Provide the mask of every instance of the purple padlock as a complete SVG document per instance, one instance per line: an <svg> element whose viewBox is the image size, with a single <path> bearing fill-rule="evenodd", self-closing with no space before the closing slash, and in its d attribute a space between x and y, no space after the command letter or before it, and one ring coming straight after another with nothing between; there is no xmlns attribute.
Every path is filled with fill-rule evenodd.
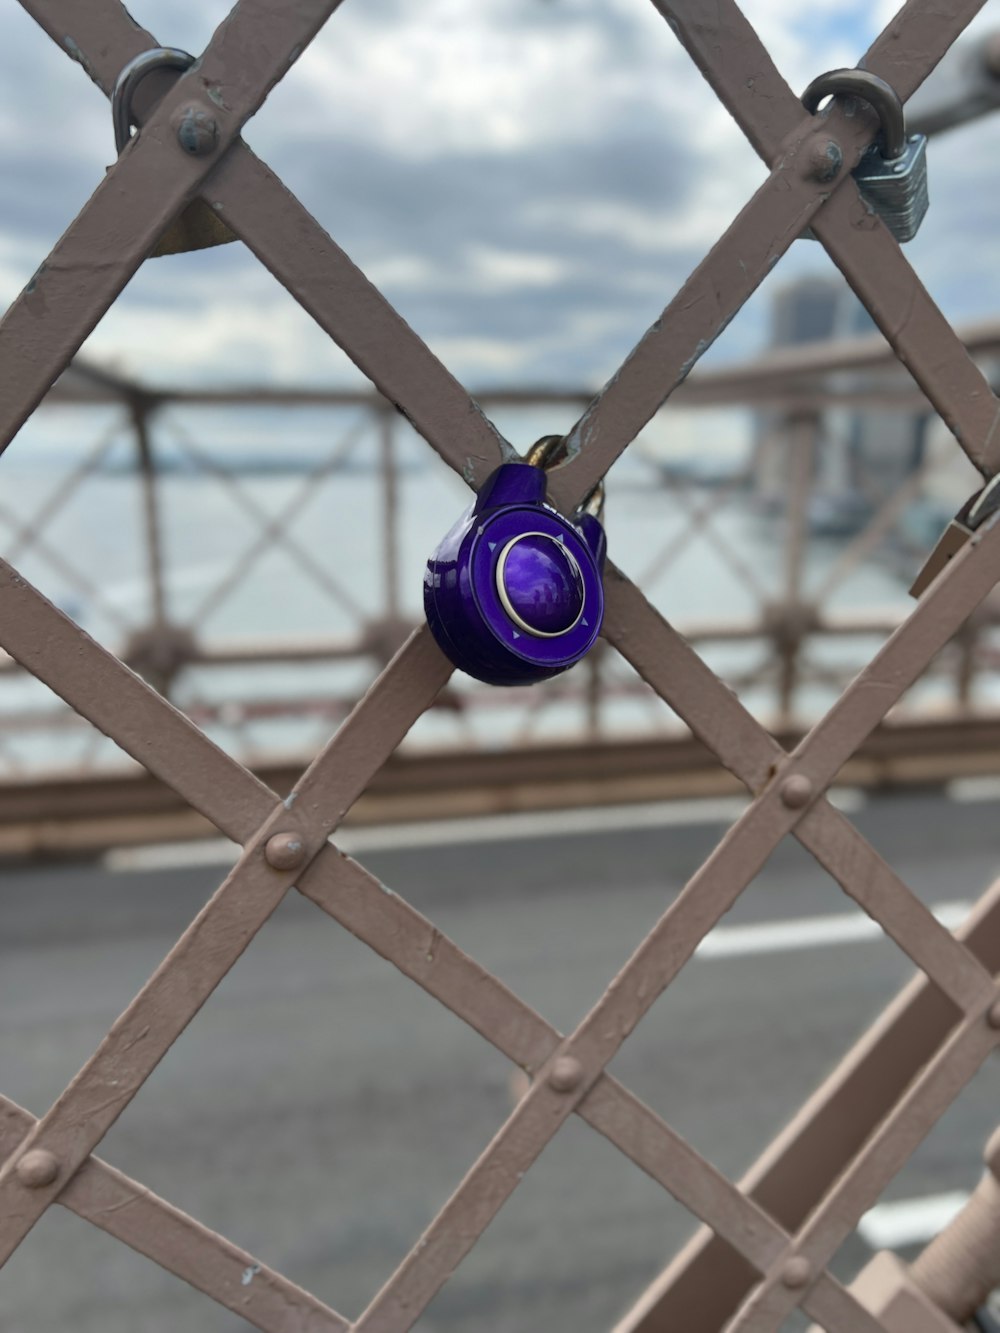
<svg viewBox="0 0 1000 1333"><path fill-rule="evenodd" d="M424 609L436 641L455 666L477 679L495 685L531 684L566 671L590 650L600 631L604 611L602 576L606 553L605 532L595 512L604 493L598 488L569 520L545 503L547 477L540 460L549 461L561 439L547 436L527 455L531 461L502 464L487 480L473 504L429 558L424 580Z"/></svg>

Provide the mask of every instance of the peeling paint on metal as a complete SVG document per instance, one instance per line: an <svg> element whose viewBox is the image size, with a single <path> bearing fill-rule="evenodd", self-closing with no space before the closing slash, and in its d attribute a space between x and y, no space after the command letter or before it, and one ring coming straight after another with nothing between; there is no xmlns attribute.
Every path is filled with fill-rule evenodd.
<svg viewBox="0 0 1000 1333"><path fill-rule="evenodd" d="M698 342L692 355L686 360L682 364L678 372L677 382L682 383L687 377L697 362L711 344L711 341L703 339ZM744 270L743 261L739 261Z"/></svg>
<svg viewBox="0 0 1000 1333"><path fill-rule="evenodd" d="M25 295L34 292L39 281L45 273L47 269L47 264L43 262L35 271L24 288Z"/></svg>
<svg viewBox="0 0 1000 1333"><path fill-rule="evenodd" d="M206 765L229 762L205 748L197 764L181 765L186 748L191 751L207 739L194 728L168 711L153 691L137 684L137 680L110 656L100 657L101 650L68 621L61 620L48 604L35 604L31 621L27 615L9 618L4 633L25 635L27 665L42 663L36 674L43 678L47 666L64 690L64 698L102 730L110 726L118 738L142 762L151 750L144 748L150 727L157 728L157 762L169 778L172 769L179 774L177 790L192 788L190 803L211 816L218 806L223 818L220 827L232 826L242 842L254 838L253 823L245 812L263 802L261 820L269 818L274 798L259 789L252 777L237 765L217 782L206 778ZM666 319L655 321L653 333L668 325L654 345L642 344L626 363L632 378L614 376L605 392L615 390L601 439L604 421L598 399L566 439L567 457L601 445L608 456L602 460L606 466L636 433L636 423L659 395L667 396L672 368L702 333L690 357L683 362L678 378L683 379L739 307L747 286L754 284L779 256L768 251L797 233L793 210L772 197L795 188L786 180L778 178L760 217L754 251L745 248L746 237L729 240L730 251L712 252L723 259L697 277L690 292L671 307ZM778 826L768 812L766 793L754 807L748 808L716 854L709 859L642 945L616 982L612 983L582 1028L584 1039L592 1041L603 1066L683 962L682 954L694 948L696 934L707 928L705 902L713 903L712 912L725 910L724 894L734 899L748 884L752 861L766 856L774 841L792 827ZM325 897L320 879L303 877L305 884L315 883L315 900L336 917L340 912L366 942L404 969L418 970L421 942L432 962L437 951L447 965L425 969L433 981L426 986L467 1022L475 1012L484 1034L518 1064L534 1068L543 1049L550 1054L558 1037L547 1025L509 992L497 990L476 1009L469 998L496 983L489 973L482 972L435 930L428 939L426 925L384 885L368 877L359 885L368 896ZM822 730L814 731L801 749L816 767L816 781L821 788L829 780L842 758L836 747L854 749L913 679L919 660L944 646L938 642L945 629L960 623L976 605L977 591L991 586L988 555L1000 552L996 517L977 532L970 549L946 578L947 581L930 590L922 608L889 641L861 679L841 699ZM464 1255L502 1200L509 1183L523 1175L562 1120L543 1124L545 1086L529 1089L523 1096L533 1100L526 1109L531 1113L533 1104L540 1112L533 1124L530 1114L506 1124L487 1151L483 1167L475 1166L447 1208L411 1252L409 1260L383 1290L389 1294L376 1298L375 1313L363 1316L359 1327L389 1327L394 1312L396 1323L391 1326L408 1328L426 1304L426 1294L440 1286ZM746 1258L764 1275L760 1286L766 1300L777 1290L781 1300L795 1300L776 1288L783 1270L776 1268L764 1251L787 1242L787 1236L776 1228L769 1231L768 1214L752 1208L743 1192L713 1174L709 1166L695 1157L687 1175L675 1176L669 1131L639 1104L623 1101L623 1090L608 1079L598 1097L578 1106L583 1116L670 1190L679 1180L684 1189L694 1190L714 1215L729 1223L732 1232L741 1236ZM462 463L475 476L480 468L493 466L494 449L501 457L517 456L473 403L472 416L463 415L462 389L450 377L440 378L441 366L419 341L410 345L410 360L401 373L391 364L406 355L406 328L386 303L375 300L347 263L339 270L346 283L353 282L357 307L377 316L386 336L380 340L388 353L384 375L390 392L404 399L412 398L411 412L404 413L427 437L437 436L439 450L453 465ZM673 669L683 647L668 639L674 661L668 662L656 647L669 628L645 621L638 607L631 624L610 638L620 647L624 639L636 657L636 666L658 693L673 701L676 690L679 715L687 694L692 727L700 723L707 733L706 743L721 756L732 758L731 768L738 773L745 766L747 786L757 789L758 752L768 760L774 741L761 730L759 738L730 702L736 697L704 668L706 676L689 684ZM898 302L883 291L879 307L876 277L892 276L893 252L886 252L884 266L877 244L869 242L868 258L854 259L846 241L862 242L856 232L880 230L874 224L867 226L855 217L852 225L831 229L831 251L840 240L848 251L841 267L855 278L872 312L878 308L895 346L904 331L913 350L913 359L924 366L923 378L932 384L947 378L953 401L962 413L963 432L970 439L981 439L986 432L967 420L966 402L976 398L968 389L968 376L956 351L949 362L940 354L941 339L932 340L925 329L922 340L910 331L910 324L928 323L932 306L907 309L901 322L897 317ZM100 1090L101 1062L111 1059L99 1051L50 1116L72 1147L70 1167L75 1172L112 1121L110 1113L100 1118L109 1107L116 1112L121 1098L132 1094L148 1075L155 1052L151 1052L148 1025L138 1027L142 1009L129 1010L105 1041L131 1053L122 1092L102 1101L92 1095ZM411 711L419 715L428 706L434 684L439 688L444 679L437 658L416 659L425 672L421 688L413 688L409 666L400 657L381 679L389 682L384 689L380 682L373 688L381 693L360 710L361 721L352 717L350 757L363 769L370 761L374 772L405 730L402 715ZM959 944L946 934L921 941L918 920L900 915L891 879L860 881L873 907L895 912L900 933L907 931L916 947L907 950L944 992L947 984L961 991L955 999L970 1025L977 1020L976 1006L983 986L993 1001L991 970L978 977L972 956L958 953ZM750 69L766 68L746 65L747 39L736 40L734 21L724 19L718 7L688 0L686 16L667 15L670 24L689 48L701 47L707 72L717 75L721 86L728 77L730 101L752 105L758 111L754 77L745 80L753 98L741 96L740 81ZM841 1184L815 1190L815 1197L821 1199L820 1226L826 1226L828 1239L844 1220L847 1227L860 1215L857 1206L859 1187L869 1188L870 1178L882 1169L870 1146L859 1148ZM331 812L347 808L351 792L330 780L341 754L329 748L319 762L329 767L326 773L314 767L307 778L306 799L301 803L299 814L310 837L323 838L334 822ZM79 694L82 672L65 670L67 636L80 632L82 657L85 651L93 660L94 681L104 683L104 697ZM904 1092L894 1113L897 1125L921 1127L939 1107L917 1101L921 1090ZM247 905L253 894L238 896L223 888L208 909L220 921L235 921L245 929ZM241 1287L248 1288L262 1267L240 1251L234 1267L227 1267L226 1285L231 1288L235 1272L242 1270ZM22 1200L0 1217L6 1229L2 1243L11 1249L21 1227ZM232 936L229 930L219 930L211 957L204 962L205 976L214 985L225 971L217 966L218 941ZM901 50L921 50L916 20L896 20L895 37L908 32L910 39ZM87 1181L106 1168L92 1158L86 1171L74 1177L73 1189L86 1200ZM839 850L855 871L864 843L849 841L842 829ZM190 954L174 952L156 976L182 975ZM821 850L810 847L821 861L838 852L837 826L831 824ZM748 265L737 259L745 280L734 291L732 254L759 255ZM138 690L135 714L119 709L118 690ZM909 71L897 52L896 68L901 68L903 78L920 73L920 59L914 54ZM271 891L258 903L259 924L253 923L249 934L260 928L269 908ZM94 77L76 45L64 40L67 51ZM221 88L207 88L206 94L217 106L224 107ZM346 1329L349 1325L331 1312L324 1327ZM815 837L817 820L803 822L800 832ZM935 10L936 5L908 5L904 13ZM151 1231L146 1233L146 1248L151 1251L160 1242ZM161 1000L149 1010L158 1018L169 1006ZM152 1207L149 1196L136 1194L137 1208ZM184 987L176 987L166 998L176 1005ZM984 381L981 394L985 404L995 403ZM663 6L684 14L686 7L674 0ZM759 76L763 96L767 96L769 75ZM920 955L924 945L936 950L927 962ZM627 596L631 585L617 580L620 596ZM358 787L371 773L351 773L351 781L358 779ZM285 799L284 808L291 809L298 793L294 791ZM661 692L657 674L660 670L670 682ZM178 1244L171 1267L186 1257ZM934 341L934 357L932 362L922 347ZM372 730L359 743L358 728L368 725ZM767 128L754 132L766 143L772 131ZM272 1273L265 1281L277 1288L282 1280ZM568 1116L573 1108L568 1100L557 1114ZM205 936L193 937L192 951L202 945ZM63 274L55 263L51 285ZM228 801L217 790L232 785ZM467 435L456 432L455 423L469 427ZM239 782L247 781L247 796L240 794ZM391 905L379 899L379 890L394 902ZM28 288L32 290L43 269L39 269ZM22 588L24 581L12 576L13 586ZM936 618L927 612L932 603L937 605ZM957 369L954 375L942 374L944 367ZM230 196L237 212L239 193ZM213 1242L203 1229L202 1244ZM281 20L289 24L295 7ZM437 373L442 392L431 382ZM240 87L235 71L231 87ZM824 1166L822 1153L811 1153ZM709 1281L719 1283L717 1274L710 1274ZM232 912L230 919L219 915L220 911ZM775 99L775 121L781 121ZM885 42L879 58L886 61ZM104 1086L117 1087L117 1077ZM858 114L853 104L847 115ZM902 360L907 348L897 349ZM223 27L239 22L229 18ZM897 271L905 280L906 268ZM736 733L727 729L732 720Z"/></svg>
<svg viewBox="0 0 1000 1333"><path fill-rule="evenodd" d="M94 82L100 84L99 75L78 43L71 37L67 35L64 39L63 45L70 57L80 65Z"/></svg>

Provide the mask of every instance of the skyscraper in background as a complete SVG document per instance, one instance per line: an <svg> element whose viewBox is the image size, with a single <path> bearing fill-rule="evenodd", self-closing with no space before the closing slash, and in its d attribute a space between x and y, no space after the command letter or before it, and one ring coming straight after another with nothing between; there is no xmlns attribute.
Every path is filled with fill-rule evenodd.
<svg viewBox="0 0 1000 1333"><path fill-rule="evenodd" d="M862 526L872 511L918 465L924 441L921 416L884 410L845 408L824 410L820 445L817 455L810 519L813 531L846 534ZM848 339L876 332L871 317L843 280L817 276L799 279L777 290L772 304L770 345L772 349L819 341ZM783 508L790 471L787 456L789 442L787 414L772 409L756 415L754 472L757 495L766 508ZM830 378L831 387L848 390L866 375L847 370Z"/></svg>

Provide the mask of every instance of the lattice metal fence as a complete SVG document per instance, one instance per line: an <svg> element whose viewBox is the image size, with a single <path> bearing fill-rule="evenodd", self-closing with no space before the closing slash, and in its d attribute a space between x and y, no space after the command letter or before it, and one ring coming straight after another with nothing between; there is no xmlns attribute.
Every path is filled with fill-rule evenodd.
<svg viewBox="0 0 1000 1333"><path fill-rule="evenodd" d="M6 1160L0 1174L0 1257L9 1258L50 1204L60 1202L270 1333L307 1329L397 1332L411 1327L569 1116L576 1112L703 1221L715 1239L697 1242L627 1326L696 1329L708 1287L724 1291L731 1333L776 1329L799 1306L831 1333L878 1333L886 1327L826 1270L837 1247L1000 1040L995 894L984 900L966 933L948 933L824 795L843 764L990 591L1000 569L1000 525L990 521L952 562L870 664L793 753L784 753L629 580L609 569L605 636L752 792L752 802L575 1030L565 1037L413 910L329 841L344 813L449 678L450 669L425 629L414 633L283 802L40 595L9 565L0 566L0 645L244 848L237 865L50 1110L39 1119L6 1101L0 1125ZM292 886L428 991L530 1075L530 1087L404 1261L353 1323L262 1265L249 1287L240 1278L257 1261L91 1154ZM239 136L240 128L337 7L337 0L240 0L197 63L165 95L0 325L2 440L9 442L181 207L197 195L207 201L449 464L475 487L512 449L437 360ZM830 1082L746 1183L734 1185L605 1070L622 1043L786 836L794 835L924 972L862 1052ZM572 460L551 478L554 502L568 509L604 474L802 230L810 225L971 459L986 476L1000 465L1000 412L993 393L848 174L877 129L867 113L807 116L732 0L656 4L770 169L765 182L567 436ZM21 0L25 7L107 92L125 62L154 43L114 0ZM863 63L909 97L981 5L910 0L866 54ZM877 1089L838 1151L813 1169L804 1165L841 1100L867 1080ZM218 127L209 152L188 157L175 131L193 107ZM719 1245L743 1258L735 1279L719 1261ZM844 168L828 180L830 141L841 146ZM885 1057L907 1031L904 1056Z"/></svg>

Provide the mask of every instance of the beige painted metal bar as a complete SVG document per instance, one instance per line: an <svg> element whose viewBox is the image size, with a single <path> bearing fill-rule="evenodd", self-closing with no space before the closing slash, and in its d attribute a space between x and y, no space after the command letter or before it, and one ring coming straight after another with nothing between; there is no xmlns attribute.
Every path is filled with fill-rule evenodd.
<svg viewBox="0 0 1000 1333"><path fill-rule="evenodd" d="M242 844L267 817L275 804L272 792L250 775L236 800L229 786L240 766L134 674L61 613L8 564L0 560L0 647L158 778L174 789L228 836Z"/></svg>
<svg viewBox="0 0 1000 1333"><path fill-rule="evenodd" d="M630 1092L605 1073L576 1109L583 1119L621 1149L633 1162L695 1212L716 1218L714 1232L741 1252L759 1271L764 1272L782 1255L789 1239L764 1211L750 1205L740 1190L706 1162L699 1154ZM712 1202L711 1208L703 1200L707 1192Z"/></svg>
<svg viewBox="0 0 1000 1333"><path fill-rule="evenodd" d="M387 893L366 871L327 846L301 878L300 891L438 998L518 1064L536 1071L559 1045L559 1035L487 973L483 971L398 897ZM600 1081L596 1105L585 1102L580 1113L701 1218L712 1221L717 1233L747 1246L763 1265L784 1240L742 1196L645 1107L607 1076ZM173 710L133 676L132 692L146 696L156 711ZM230 760L232 775L253 786L255 801L259 785ZM763 1226L772 1239L766 1253L753 1240ZM188 723L184 723L200 748L210 744ZM352 799L349 791L334 808L336 818ZM308 806L311 788L300 783L299 795ZM106 659L106 653L94 644L92 652ZM410 662L404 676L409 679L416 662ZM64 619L50 607L50 617Z"/></svg>
<svg viewBox="0 0 1000 1333"><path fill-rule="evenodd" d="M870 312L894 350L978 467L994 471L1000 406L987 381L936 306L890 234L869 215L853 184L837 190L815 219L814 230ZM750 25L732 0L724 0L707 18L697 0L653 0L713 88L764 160L771 163L802 116L802 104L781 77ZM887 80L905 102L984 5L984 0L966 0L943 9L932 0L909 0L868 49L859 65Z"/></svg>
<svg viewBox="0 0 1000 1333"><path fill-rule="evenodd" d="M490 975L484 972L408 905L382 887L367 872L326 845L301 877L300 891L443 1002L512 1059L529 1070L537 1070L559 1045L559 1035ZM600 1082L601 1094L593 1113L586 1101L580 1113L704 1220L711 1220L717 1232L735 1241L757 1235L763 1225L774 1240L766 1254L748 1240L751 1249L764 1263L787 1238L768 1227L765 1219L732 1186L630 1094L605 1076ZM153 713L176 717L173 708L130 673L121 682L120 701L127 692L144 697ZM230 791L235 780L245 783L257 802L260 785L224 755L230 770ZM186 719L180 721L198 751L215 749ZM48 621L69 622L39 598ZM88 652L106 666L110 655L93 643ZM84 663L77 676L94 676L95 664ZM333 810L344 810L353 798L349 790ZM300 783L299 794L308 806L311 789ZM427 633L413 640L431 648ZM416 662L411 661L403 678L411 679ZM39 597L22 585L23 596ZM134 706L126 710L131 717L138 711ZM146 716L141 729L150 729ZM74 697L77 707L87 703Z"/></svg>
<svg viewBox="0 0 1000 1333"><path fill-rule="evenodd" d="M847 817L828 803L815 805L797 825L794 835L846 892L933 981L945 996L965 1012L977 1006L991 985L990 975L934 916L928 907L908 889L901 877L877 854Z"/></svg>
<svg viewBox="0 0 1000 1333"><path fill-rule="evenodd" d="M988 382L931 299L894 240L870 217L853 184L834 190L829 203L818 213L813 229L875 319L888 341L974 462L986 471L995 470L1000 406ZM771 163L802 116L801 102L783 80L734 0L725 0L707 16L696 0L653 0L713 88L764 160ZM908 0L858 64L887 80L905 102L984 5L984 0L966 0L943 9L932 0Z"/></svg>
<svg viewBox="0 0 1000 1333"><path fill-rule="evenodd" d="M0 1258L6 1259L110 1127L277 906L355 798L452 673L427 631L411 638L303 776L291 795L270 812L246 847L240 861L118 1021L94 1055L0 1171ZM57 1176L41 1186L25 1182L18 1165L29 1151L47 1152L58 1164ZM277 854L267 846L274 835L281 835L295 852Z"/></svg>
<svg viewBox="0 0 1000 1333"><path fill-rule="evenodd" d="M774 160L770 175L634 348L624 363L566 435L569 461L553 471L548 493L558 507L570 510L593 487L685 378L699 359L754 292L824 204L831 189L830 181L816 176L816 154L836 131L847 166L853 166L864 146L863 129L843 118L820 137L809 119Z"/></svg>
<svg viewBox="0 0 1000 1333"><path fill-rule="evenodd" d="M914 977L874 1023L741 1180L741 1189L764 1204L770 1214L793 1231L799 1229L818 1198L825 1194L923 1066L946 1039L959 1015L923 975ZM743 1262L704 1228L697 1233L615 1329L615 1333L672 1333L681 1319L691 1333L718 1333L754 1282ZM989 887L956 935L992 974L1000 969L1000 879Z"/></svg>
<svg viewBox="0 0 1000 1333"><path fill-rule="evenodd" d="M212 196L233 229L454 468L475 485L483 481L503 455L503 441L428 350L265 165L244 148L229 155L213 177ZM696 359L759 283L827 196L828 182L812 180L809 153L802 147L815 132L808 123L778 166L703 265L698 268L629 359L626 387L613 380L614 389L634 414L634 383L640 361L655 371L653 399L641 421L628 416L630 435L611 453L601 432L601 450L609 456L579 455L572 480L556 471L549 490L555 502L566 506L573 486L572 502L589 489L670 392L660 388L672 375L674 385L682 382ZM571 452L579 451L597 427L584 418L571 435ZM382 363L385 347L397 345L391 382ZM845 157L850 158L851 124L842 116ZM864 145L864 135L854 126L855 159ZM678 311L686 312L675 333L671 322ZM421 406L429 400L430 419Z"/></svg>
<svg viewBox="0 0 1000 1333"><path fill-rule="evenodd" d="M301 878L300 889L305 895L439 999L516 1062L531 1071L539 1068L559 1044L559 1035L490 975L484 972L401 899L387 892L369 873L327 845ZM677 1173L678 1162L697 1163L697 1157L649 1111L610 1080L603 1080L608 1086L602 1097L603 1111L592 1118L586 1106L582 1114L692 1208L698 1217L712 1219L723 1234L737 1237L754 1231L754 1224L712 1199L732 1200L738 1192L704 1162L701 1179L693 1183ZM223 756L230 769L228 788L231 801L239 792L238 782L252 792L256 808L260 784L231 760ZM133 675L122 687L145 697L152 712L174 715L174 711ZM337 800L325 791L326 818L338 818L357 794L348 787ZM215 748L184 718L181 723L189 732L188 743L202 750ZM400 673L405 681L420 673L416 650ZM437 652L425 631L411 642L433 657ZM653 1125L659 1125L664 1144L659 1147L659 1165L653 1164ZM297 795L307 808L312 798L312 784L301 783ZM250 824L257 817L254 809L246 820L230 814L227 825ZM357 782L354 767L344 764L345 780ZM109 655L94 644L90 651L105 663ZM362 755L367 749L363 734L354 742ZM87 701L72 697L75 706L87 707ZM152 729L144 716L139 731ZM49 618L65 619L51 607ZM339 754L342 762L349 751L345 744Z"/></svg>
<svg viewBox="0 0 1000 1333"><path fill-rule="evenodd" d="M606 577L607 604L604 634L640 674L751 792L758 793L787 756L778 744L645 598L639 589L616 570L610 569ZM989 974L962 948L846 818L822 795L792 831L842 887L939 986L962 1010L974 1005L992 984Z"/></svg>
<svg viewBox="0 0 1000 1333"><path fill-rule="evenodd" d="M825 1333L886 1333L886 1326L859 1302L853 1293L833 1281L828 1273L824 1272L801 1302L802 1309L816 1320Z"/></svg>
<svg viewBox="0 0 1000 1333"><path fill-rule="evenodd" d="M884 1120L814 1212L794 1240L794 1254L807 1262L811 1274L826 1264L860 1219L1000 1041L1000 1011L996 1011L1000 988L992 1001L988 1000L979 1011L968 1014ZM799 1303L802 1293L782 1281L781 1273L774 1271L750 1294L724 1333L770 1333Z"/></svg>
<svg viewBox="0 0 1000 1333"><path fill-rule="evenodd" d="M377 949L495 1043L507 1055L529 1068L537 1068L558 1043L558 1035L467 959L399 899L386 893L362 870L327 847L311 871L303 877L302 890L337 919ZM640 1146L655 1143L648 1132L633 1135L632 1144L622 1138L620 1107L611 1126L607 1121L609 1096L612 1111L617 1104L616 1096L605 1090L592 1114L589 1099L580 1110L584 1117L611 1137L647 1170L656 1171L641 1156ZM324 861L339 871L330 883L324 875L322 888L312 886ZM711 1208L701 1201L695 1209L699 1216L713 1216ZM684 1198L672 1171L666 1177L674 1191ZM157 697L132 677L134 691ZM676 1166L678 1146L675 1137L668 1158ZM156 708L169 711L169 706L156 699ZM638 1106L638 1113L648 1119L651 1113ZM255 783L248 775L240 774L247 784ZM720 1234L730 1231L722 1220ZM635 1102L621 1091L617 1097ZM496 1034L498 1020L505 1030ZM603 1123L599 1108L605 1106Z"/></svg>
<svg viewBox="0 0 1000 1333"><path fill-rule="evenodd" d="M272 0L240 0L193 69L183 74L112 168L0 322L0 355L5 371L0 394L0 452L6 447L132 276L171 218L188 202L237 137L242 127L335 9L341 0L300 0L293 10L276 14ZM199 154L186 153L180 146L175 127L190 107L204 113L217 127L214 146Z"/></svg>
<svg viewBox="0 0 1000 1333"><path fill-rule="evenodd" d="M736 706L733 733L721 736L720 701L725 690L697 660L683 661L679 696L694 730L756 793L751 804L570 1039L565 1040L325 841L344 813L451 673L425 629L414 637L282 804L2 567L0 599L26 614L9 632L38 674L181 791L197 790L201 810L214 811L247 842L241 862L51 1111L29 1131L0 1173L0 1254L9 1253L95 1145L290 885L297 868L312 897L496 1043L529 1058L535 1082L412 1253L354 1327L398 1333L414 1322L564 1120L596 1095L608 1118L602 1130L766 1273L733 1328L761 1328L799 1302L836 1332L879 1327L821 1270L829 1248L870 1190L886 1179L983 1057L983 1011L994 1012L995 990L983 968L931 921L891 871L840 816L817 804L830 780L996 581L1000 526L982 528L829 715L788 757ZM962 1024L860 1154L795 1242L602 1071L625 1038L785 834L793 830L967 1013ZM503 456L506 447L473 402L283 187L241 144L213 174L210 199L328 332L337 338L435 446L473 484ZM578 453L552 489L564 501L575 481L585 490L630 440L639 417L656 395L666 395L823 202L830 134L837 133L849 167L872 132L865 116L851 127L838 109L816 123L796 109L767 183L668 309L677 328L654 327L570 438ZM915 299L919 327L896 326L901 315L882 287L916 281L896 248L880 257L879 273L843 254L854 282L980 465L995 431L996 402L979 397L976 381L927 301ZM914 85L967 20L973 6L936 16L927 0L913 0L873 49L902 89L908 77ZM731 21L744 21L725 0L711 12L685 5L697 28L707 74L723 84L730 75ZM256 16L224 52L260 76L272 54L247 50L249 32L263 45L275 11L262 0L244 0L236 12ZM180 95L173 89L113 174L128 195L143 185L122 169L141 156ZM626 651L641 659L664 637L655 616L616 627ZM92 30L125 45L123 10L99 0L83 0ZM758 95L771 91L763 144L791 95L765 60ZM232 789L212 794L197 767L202 758ZM760 55L760 45L747 25L735 67ZM86 210L69 234L69 258L94 217ZM926 353L928 328L948 345L934 366ZM80 681L82 661L99 664L98 677ZM200 188L201 176L185 178L183 199ZM76 650L53 662L57 642ZM110 683L121 685L122 700L108 698Z"/></svg>
<svg viewBox="0 0 1000 1333"><path fill-rule="evenodd" d="M366 1333L387 1333L416 1318L482 1233L529 1168L635 1026L692 955L699 942L732 905L811 802L835 776L847 751L878 723L996 581L995 567L1000 556L1000 523L983 527L926 593L920 607L889 640L862 675L781 767L637 948L628 963L535 1083L355 1326ZM575 1076L568 1088L558 1074L568 1060Z"/></svg>
<svg viewBox="0 0 1000 1333"><path fill-rule="evenodd" d="M904 257L897 243L882 224L873 226L860 195L852 199L845 190L836 194L816 217L814 230L901 360L972 461L987 476L1000 467L1000 404L986 379Z"/></svg>
<svg viewBox="0 0 1000 1333"><path fill-rule="evenodd" d="M150 1259L265 1333L343 1333L350 1323L312 1295L100 1159L89 1158L59 1196L58 1203ZM32 1114L0 1095L0 1158L14 1150L36 1122Z"/></svg>
<svg viewBox="0 0 1000 1333"><path fill-rule="evenodd" d="M295 197L263 162L246 149L229 157L212 181L212 191L231 227L300 304L439 454L472 485L479 486L503 459L516 454L446 368Z"/></svg>
<svg viewBox="0 0 1000 1333"><path fill-rule="evenodd" d="M472 482L479 483L511 451L509 445L446 368L270 169L242 142L234 146L212 178L209 202L270 270L381 391L448 462ZM107 47L76 38L66 47L108 94L134 40L135 25L118 0L88 0L92 30L105 36ZM60 45L64 45L61 7L53 0L23 0L27 9ZM144 32L150 47L156 39Z"/></svg>
<svg viewBox="0 0 1000 1333"><path fill-rule="evenodd" d="M329 850L322 852L301 880L300 891L482 1035L513 1062L535 1075L552 1060L562 1041L560 1034L489 973L483 970L402 899L379 886L363 868ZM746 1251L764 1269L789 1239L761 1210L747 1204L746 1197L637 1098L605 1073L577 1109L580 1115L697 1216L710 1221L715 1231Z"/></svg>

